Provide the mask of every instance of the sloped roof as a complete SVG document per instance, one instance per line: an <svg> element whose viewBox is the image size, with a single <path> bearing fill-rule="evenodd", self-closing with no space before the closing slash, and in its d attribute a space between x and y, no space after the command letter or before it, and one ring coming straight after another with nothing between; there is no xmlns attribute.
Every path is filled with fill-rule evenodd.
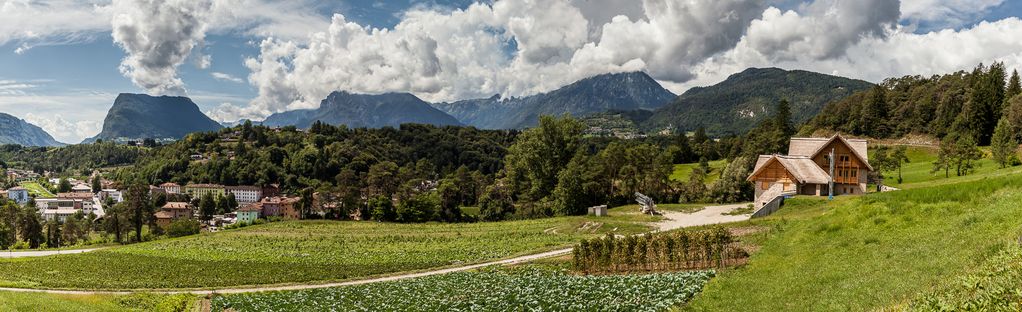
<svg viewBox="0 0 1022 312"><path fill-rule="evenodd" d="M760 155L753 173L749 177L750 180L769 164L773 161L777 161L801 184L809 183L814 184L824 184L829 183L830 179L829 175L810 158L805 156Z"/></svg>
<svg viewBox="0 0 1022 312"><path fill-rule="evenodd" d="M173 214L169 212L165 211L159 211L155 213L155 217L158 219L171 219L173 218Z"/></svg>
<svg viewBox="0 0 1022 312"><path fill-rule="evenodd" d="M162 208L162 209L169 210L191 210L192 208L190 203L182 202L167 202Z"/></svg>
<svg viewBox="0 0 1022 312"><path fill-rule="evenodd" d="M793 156L802 156L812 158L821 153L823 149L833 141L840 140L846 145L850 147L854 155L858 158L871 170L874 170L869 163L868 154L868 145L866 140L858 139L847 139L840 135L835 135L829 138L791 138L789 145L788 155Z"/></svg>

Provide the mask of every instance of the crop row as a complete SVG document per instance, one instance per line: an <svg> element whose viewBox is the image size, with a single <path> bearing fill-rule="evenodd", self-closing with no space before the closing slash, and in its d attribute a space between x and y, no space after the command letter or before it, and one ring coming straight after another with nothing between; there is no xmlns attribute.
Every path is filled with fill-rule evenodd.
<svg viewBox="0 0 1022 312"><path fill-rule="evenodd" d="M323 289L216 296L212 301L213 311L455 311L663 311L690 300L714 274L712 271L638 275L580 276L532 268L510 270L498 269L479 272L462 272L403 281Z"/></svg>

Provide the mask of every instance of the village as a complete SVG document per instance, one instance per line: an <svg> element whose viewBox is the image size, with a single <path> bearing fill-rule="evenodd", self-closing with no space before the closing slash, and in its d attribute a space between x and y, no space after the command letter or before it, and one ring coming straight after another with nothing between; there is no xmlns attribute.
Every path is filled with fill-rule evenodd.
<svg viewBox="0 0 1022 312"><path fill-rule="evenodd" d="M281 195L278 186L259 187L255 186L227 186L216 184L189 184L183 185L169 182L158 185L149 186L148 194L156 205L152 223L165 230L174 222L185 220L200 221L203 230L214 232L226 226L241 226L254 224L259 220L284 220L299 219L301 214L296 206L300 198ZM93 176L97 183L90 183L73 178L45 178L49 173L40 174L16 169L7 169L4 177L20 185L4 190L0 189L0 199L8 199L23 207L34 206L43 220L63 223L74 216L101 222L109 206L124 202L126 190L118 188L114 182ZM68 192L52 192L37 181L44 181L48 185L71 184ZM205 213L199 209L203 200L211 198L216 211L212 213Z"/></svg>

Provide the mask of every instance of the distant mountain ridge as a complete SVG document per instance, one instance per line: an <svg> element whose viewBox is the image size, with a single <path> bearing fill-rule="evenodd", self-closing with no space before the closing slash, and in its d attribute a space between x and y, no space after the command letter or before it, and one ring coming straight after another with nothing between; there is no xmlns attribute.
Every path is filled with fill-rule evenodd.
<svg viewBox="0 0 1022 312"><path fill-rule="evenodd" d="M525 97L503 99L498 95L489 98L458 101L451 103L437 103L432 105L453 116L465 124L485 129L518 129L535 126L540 115L558 115L568 114L579 117L610 111L651 110L661 107L677 96L665 89L655 80L643 72L631 72L629 73L603 74L583 79L553 91Z"/></svg>
<svg viewBox="0 0 1022 312"><path fill-rule="evenodd" d="M143 139L147 138L162 139L166 138L179 139L191 133L200 132L216 131L224 127L200 111L199 107L190 98L175 96L154 96L139 94L123 93L119 94L104 120L103 129L96 137L87 139L82 143L89 143L94 142L98 139L111 140L122 138L135 139Z"/></svg>
<svg viewBox="0 0 1022 312"><path fill-rule="evenodd" d="M800 124L817 115L827 103L844 98L858 91L869 89L874 84L864 81L800 70L791 71L775 68L750 68L742 72L734 74L721 83L712 86L692 88L672 102L657 110L642 126L648 130L662 129L670 126L685 131L691 131L703 126L709 135L716 136L731 134L744 134L769 115L781 99L787 99L790 103L794 121Z"/></svg>
<svg viewBox="0 0 1022 312"><path fill-rule="evenodd" d="M346 125L352 128L377 128L389 126L396 127L406 123L428 124L440 126L455 125L462 125L457 119L433 107L428 103L409 93L389 93L376 95L356 94L343 91L338 91L330 94L326 99L322 100L319 108L313 109L296 110L273 114L265 119L261 124L272 127L293 126L300 128L308 128L317 121L333 125Z"/></svg>
<svg viewBox="0 0 1022 312"><path fill-rule="evenodd" d="M63 146L64 144L55 140L52 136L41 128L26 121L5 113L0 113L0 145L5 144L15 144L25 146L42 146L46 147L53 146Z"/></svg>

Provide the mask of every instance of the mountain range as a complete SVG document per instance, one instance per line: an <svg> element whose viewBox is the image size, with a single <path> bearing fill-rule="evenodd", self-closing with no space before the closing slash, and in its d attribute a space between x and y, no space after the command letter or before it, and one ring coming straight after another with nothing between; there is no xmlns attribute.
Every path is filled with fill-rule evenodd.
<svg viewBox="0 0 1022 312"><path fill-rule="evenodd" d="M536 126L540 115L558 115L568 114L578 117L609 111L654 110L674 99L676 95L665 89L651 77L641 71L630 73L606 74L586 78L550 92L519 98L502 98L498 95L489 98L458 101L451 103L436 103L435 107L453 116L465 124L485 129L518 129Z"/></svg>
<svg viewBox="0 0 1022 312"><path fill-rule="evenodd" d="M439 125L466 125L484 129L520 129L534 126L541 115L570 115L580 118L611 112L615 113L591 120L596 123L631 124L648 132L671 128L690 132L703 126L711 136L745 133L770 114L780 99L790 100L795 123L801 123L816 115L825 104L869 88L874 85L864 81L799 70L790 71L774 68L750 68L712 86L692 88L680 96L674 95L645 73L639 72L607 74L590 77L546 93L516 98L502 98L499 94L489 98L457 101L450 103L428 103L409 93L391 93L371 95L337 91L322 100L319 108L288 111L271 115L260 123L271 127L292 126L307 128L317 121L356 128L375 128L412 123ZM151 138L158 139L179 139L192 132L216 131L224 127L201 112L198 106L187 97L157 96L124 93L118 96L105 119L101 133L84 141ZM60 144L41 129L9 115L0 115L0 143L12 143L25 145L52 146Z"/></svg>
<svg viewBox="0 0 1022 312"><path fill-rule="evenodd" d="M671 127L689 132L703 126L709 136L721 136L729 134L744 134L770 115L780 100L785 98L789 101L795 124L802 124L817 115L827 103L846 97L858 91L870 88L874 85L865 81L799 70L788 71L776 68L752 68L732 75L724 81L713 86L692 88L668 104L657 110L643 125L644 129L653 130Z"/></svg>
<svg viewBox="0 0 1022 312"><path fill-rule="evenodd" d="M64 144L57 141L49 134L41 128L26 121L5 113L0 113L0 144L15 144L25 146L62 146Z"/></svg>
<svg viewBox="0 0 1022 312"><path fill-rule="evenodd" d="M118 95L104 120L102 131L95 137L87 139L82 143L90 143L100 139L106 140L151 138L156 139L180 139L190 133L197 132L215 131L224 127L200 111L199 107L190 98L177 96L154 96L139 94L122 93Z"/></svg>
<svg viewBox="0 0 1022 312"><path fill-rule="evenodd" d="M288 111L271 115L261 123L266 126L277 127L293 125L299 128L309 128L314 122L319 121L333 125L346 125L351 128L378 128L388 126L396 127L406 123L432 124L441 126L450 125L462 125L457 119L431 106L424 101L409 93L391 93L376 95L355 94L342 91L330 93L326 99L322 100L319 108Z"/></svg>

